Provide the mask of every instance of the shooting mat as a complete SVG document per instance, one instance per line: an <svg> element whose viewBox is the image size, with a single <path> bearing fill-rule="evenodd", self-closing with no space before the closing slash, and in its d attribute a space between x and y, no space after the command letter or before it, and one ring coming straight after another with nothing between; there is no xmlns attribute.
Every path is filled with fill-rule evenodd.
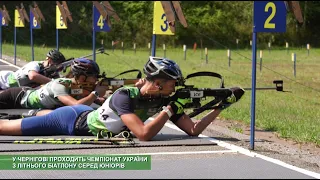
<svg viewBox="0 0 320 180"><path fill-rule="evenodd" d="M136 138L132 139L137 143L134 145L107 145L85 144L22 144L4 143L0 143L0 152L12 152L35 151L61 150L83 149L94 149L111 148L140 147L175 146L214 146L218 144L212 142L207 139L205 139L198 137L193 137L189 136L183 132L178 131L167 127L163 127L161 131L150 141L140 141ZM94 136L40 136L42 137L36 136L0 136L0 141L7 140L32 140L36 138L52 138L56 139L61 138L61 139L66 138L94 138Z"/></svg>

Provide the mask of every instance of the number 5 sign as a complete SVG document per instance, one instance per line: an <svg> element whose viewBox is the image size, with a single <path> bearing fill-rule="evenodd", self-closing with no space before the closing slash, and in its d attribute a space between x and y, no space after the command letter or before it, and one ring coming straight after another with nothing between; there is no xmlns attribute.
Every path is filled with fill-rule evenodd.
<svg viewBox="0 0 320 180"><path fill-rule="evenodd" d="M65 24L63 20L63 16L62 16L59 8L57 4L56 6L56 29L67 29L67 25Z"/></svg>
<svg viewBox="0 0 320 180"><path fill-rule="evenodd" d="M287 14L285 5L284 1L254 1L254 27L255 25L254 31L257 32L286 32L286 14Z"/></svg>

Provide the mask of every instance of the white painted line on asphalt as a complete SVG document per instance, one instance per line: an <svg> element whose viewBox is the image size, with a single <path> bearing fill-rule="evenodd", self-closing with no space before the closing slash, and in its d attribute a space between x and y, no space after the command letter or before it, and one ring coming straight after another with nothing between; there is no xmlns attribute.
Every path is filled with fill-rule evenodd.
<svg viewBox="0 0 320 180"><path fill-rule="evenodd" d="M176 155L180 154L178 155L196 154L214 154L223 153L221 154L226 153L237 153L237 151L231 150L220 150L216 151L192 151L176 152L162 152L146 153L142 153L126 154L123 155Z"/></svg>
<svg viewBox="0 0 320 180"><path fill-rule="evenodd" d="M0 61L4 63L10 65L8 66L12 66L18 69L20 69L20 67L5 61L6 60L0 59Z"/></svg>
<svg viewBox="0 0 320 180"><path fill-rule="evenodd" d="M220 146L237 152L251 157L257 157L262 159L273 163L301 173L311 176L315 178L320 179L320 174L291 165L276 159L271 158L260 154L256 153L244 148L227 143L224 142L207 136L201 134L197 137L203 137L203 138L215 143ZM166 123L165 126L177 130L181 132L184 132L176 126L172 124L168 123Z"/></svg>

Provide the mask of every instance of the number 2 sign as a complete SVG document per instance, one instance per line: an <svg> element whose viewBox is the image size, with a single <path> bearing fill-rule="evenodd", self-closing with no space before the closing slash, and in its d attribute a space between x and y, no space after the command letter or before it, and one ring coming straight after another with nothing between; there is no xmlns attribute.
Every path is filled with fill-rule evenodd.
<svg viewBox="0 0 320 180"><path fill-rule="evenodd" d="M287 14L285 5L284 1L254 1L254 31L257 32L286 32L286 14Z"/></svg>
<svg viewBox="0 0 320 180"><path fill-rule="evenodd" d="M257 32L286 32L286 7L284 1L254 1L254 16L253 21L254 25L253 28L252 43L253 41L252 48L252 75L251 108L251 130L250 135L251 133L250 144L250 149L254 149L254 138L255 126L254 128L255 122L255 102L256 80L256 52Z"/></svg>

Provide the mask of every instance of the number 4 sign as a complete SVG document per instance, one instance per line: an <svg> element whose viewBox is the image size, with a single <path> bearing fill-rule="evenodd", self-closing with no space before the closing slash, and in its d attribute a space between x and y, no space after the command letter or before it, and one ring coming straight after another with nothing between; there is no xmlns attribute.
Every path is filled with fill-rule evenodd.
<svg viewBox="0 0 320 180"><path fill-rule="evenodd" d="M108 26L107 19L104 20L103 16L101 15L96 6L94 6L94 21L93 19L94 25L93 23L94 31L100 32L98 31L104 31L108 32L110 31L110 27Z"/></svg>
<svg viewBox="0 0 320 180"><path fill-rule="evenodd" d="M287 14L285 5L284 1L255 1L254 4L254 27L255 25L254 31L257 32L286 32L286 14Z"/></svg>
<svg viewBox="0 0 320 180"><path fill-rule="evenodd" d="M97 1L92 1L93 3L93 12L94 16L93 23L93 30L98 32L101 31L110 31L111 25L110 17L113 17L116 21L120 21L120 19L119 17L111 5L108 1L103 1L100 3Z"/></svg>

